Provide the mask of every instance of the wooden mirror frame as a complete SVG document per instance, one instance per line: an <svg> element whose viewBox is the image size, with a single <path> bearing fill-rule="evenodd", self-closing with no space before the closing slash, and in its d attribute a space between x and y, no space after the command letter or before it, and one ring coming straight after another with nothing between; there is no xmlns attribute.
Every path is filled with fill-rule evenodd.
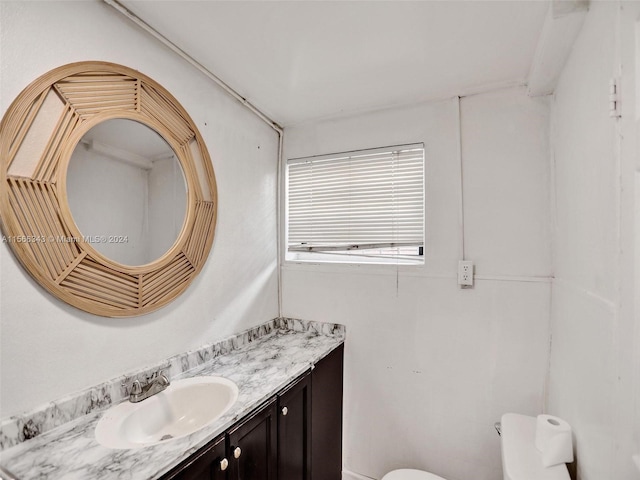
<svg viewBox="0 0 640 480"><path fill-rule="evenodd" d="M40 77L23 90L10 106L0 123L0 225L6 242L29 274L48 291L65 302L87 312L106 317L125 317L141 315L154 311L171 302L186 289L203 267L213 243L217 212L217 191L213 167L203 139L191 118L174 97L154 80L130 68L107 62L79 62L57 68ZM86 132L98 123L115 118L131 119L146 125L161 135L173 149L183 170L187 186L187 211L182 230L173 246L160 258L146 265L127 266L109 259L84 240L74 221L67 201L66 178L68 164L75 147Z"/></svg>

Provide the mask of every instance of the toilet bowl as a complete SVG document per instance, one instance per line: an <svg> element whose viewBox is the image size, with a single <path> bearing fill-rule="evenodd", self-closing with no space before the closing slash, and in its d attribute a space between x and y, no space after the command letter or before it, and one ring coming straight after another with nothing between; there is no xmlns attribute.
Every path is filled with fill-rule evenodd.
<svg viewBox="0 0 640 480"><path fill-rule="evenodd" d="M388 473L381 480L446 480L441 477L424 471L412 469L398 469L400 470L395 470Z"/></svg>

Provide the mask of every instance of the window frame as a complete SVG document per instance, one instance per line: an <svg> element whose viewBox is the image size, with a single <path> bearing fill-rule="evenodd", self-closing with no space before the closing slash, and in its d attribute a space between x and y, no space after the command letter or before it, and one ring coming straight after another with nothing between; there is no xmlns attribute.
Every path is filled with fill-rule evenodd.
<svg viewBox="0 0 640 480"><path fill-rule="evenodd" d="M283 159L283 214L284 222L282 226L283 236L282 248L284 249L282 257L282 265L298 264L303 265L328 265L359 266L363 265L380 266L390 265L395 266L424 266L426 255L426 150L424 142L415 142L379 147L358 149L326 154L295 157ZM294 162L298 163L307 160L319 160L391 152L414 149L417 148L422 149L422 247L415 247L420 249L420 254L408 256L396 255L385 256L378 254L371 255L352 253L347 253L343 250L335 253L298 251L294 252L289 252L289 165Z"/></svg>

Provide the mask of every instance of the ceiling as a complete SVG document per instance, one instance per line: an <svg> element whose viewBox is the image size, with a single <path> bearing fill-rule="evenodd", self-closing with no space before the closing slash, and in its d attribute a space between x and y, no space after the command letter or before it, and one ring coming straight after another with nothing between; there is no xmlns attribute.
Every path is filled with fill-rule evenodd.
<svg viewBox="0 0 640 480"><path fill-rule="evenodd" d="M275 121L285 126L319 118L457 95L526 82L549 6L549 1L400 1L396 0L378 1L163 1L159 2L123 0L124 5L224 81Z"/></svg>
<svg viewBox="0 0 640 480"><path fill-rule="evenodd" d="M93 127L82 137L82 141L94 141L112 148L116 146L118 150L133 154L142 158L146 158L150 161L172 157L174 153L170 145L154 130L148 126L139 122L133 120L122 118L114 118L99 123Z"/></svg>

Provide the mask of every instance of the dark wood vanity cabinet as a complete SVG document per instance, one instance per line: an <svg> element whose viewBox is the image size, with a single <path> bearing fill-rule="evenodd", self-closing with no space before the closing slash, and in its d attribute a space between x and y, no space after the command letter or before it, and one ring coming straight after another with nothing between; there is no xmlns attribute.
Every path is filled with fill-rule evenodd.
<svg viewBox="0 0 640 480"><path fill-rule="evenodd" d="M341 345L317 363L311 374L312 395L311 422L312 429L311 442L311 480L342 480L342 415L343 393L343 365L344 345Z"/></svg>
<svg viewBox="0 0 640 480"><path fill-rule="evenodd" d="M310 465L311 461L311 382L310 375L307 374L278 395L278 447L277 452L278 480L311 480L311 475Z"/></svg>
<svg viewBox="0 0 640 480"><path fill-rule="evenodd" d="M341 345L316 364L315 368L290 384L267 403L229 429L226 434L213 441L161 478L163 480L340 480L342 463L342 420L343 346Z"/></svg>
<svg viewBox="0 0 640 480"><path fill-rule="evenodd" d="M277 462L276 458L277 450L277 413L276 408L277 402L275 399L249 418L242 421L227 432L229 451L229 461L231 465L229 472L229 480L277 480Z"/></svg>

